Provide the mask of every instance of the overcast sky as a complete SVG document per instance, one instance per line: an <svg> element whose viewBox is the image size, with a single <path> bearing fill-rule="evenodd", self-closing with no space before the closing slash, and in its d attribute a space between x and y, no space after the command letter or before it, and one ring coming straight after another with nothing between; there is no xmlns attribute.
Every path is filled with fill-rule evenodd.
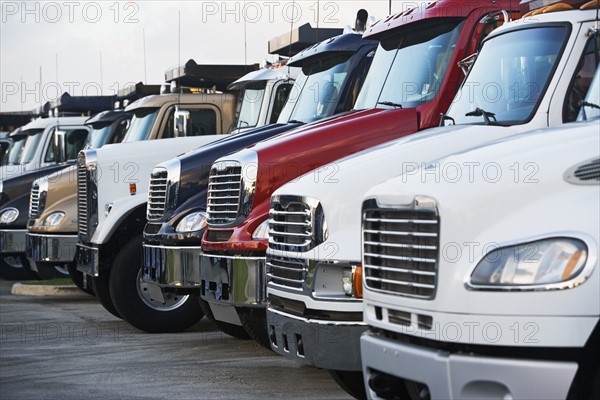
<svg viewBox="0 0 600 400"><path fill-rule="evenodd" d="M1 111L28 111L66 91L76 95L81 95L112 94L129 83L143 81L147 78L147 83L158 84L163 83L165 70L191 59L204 64L244 64L244 29L246 33L248 63L260 62L268 57L267 40L289 31L292 19L296 27L308 22L316 27L318 17L320 27L343 27L354 23L356 11L363 7L378 19L388 15L389 1L322 0L278 1L143 1L123 2L109 1L84 1L46 2L1 1L0 49ZM391 8L395 12L417 2L405 2L395 0ZM178 16L181 11L181 55L178 57ZM40 67L42 71L41 99L39 94ZM145 32L146 66L144 70L144 31Z"/></svg>

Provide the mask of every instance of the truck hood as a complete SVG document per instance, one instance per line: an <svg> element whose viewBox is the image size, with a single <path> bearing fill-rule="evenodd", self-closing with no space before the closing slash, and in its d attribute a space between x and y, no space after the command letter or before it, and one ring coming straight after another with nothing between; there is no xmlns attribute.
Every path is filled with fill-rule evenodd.
<svg viewBox="0 0 600 400"><path fill-rule="evenodd" d="M515 129L509 127L489 126L459 126L453 126L430 129L386 143L334 162L328 166L312 171L295 181L286 184L274 192L274 196L287 195L309 197L319 201L323 209L329 235L326 241L302 256L312 259L319 259L319 255L328 254L324 249L336 242L339 248L335 255L336 259L348 261L359 261L361 256L361 237L360 230L362 197L374 185L404 173L410 174L429 161L503 137L516 134ZM270 249L270 253L281 254L281 252Z"/></svg>
<svg viewBox="0 0 600 400"><path fill-rule="evenodd" d="M598 316L600 312L600 272L598 266L598 240L600 229L600 179L592 179L586 184L573 176L575 169L600 158L600 142L597 120L587 123L573 123L561 128L553 128L520 135L447 157L419 173L394 178L372 188L365 196L365 203L375 201L379 207L397 208L412 203L416 195L431 197L437 204L440 223L440 236L436 292L432 301L379 293L371 290L365 291L365 298L406 309L448 313L448 319L457 314L555 316ZM535 291L492 291L470 290L465 285L477 264L493 249L554 237L567 237L579 239L587 245L587 259L584 271L589 273L588 279L561 290L549 290L540 287ZM471 175L464 173L460 179L436 179L433 167L441 171L448 166L465 165L478 162L481 167ZM449 321L438 318L437 323L443 324ZM537 256L534 248L532 257Z"/></svg>
<svg viewBox="0 0 600 400"><path fill-rule="evenodd" d="M104 210L106 205L113 202L118 198L131 196L130 189L130 184L136 184L136 195L147 197L148 186L150 173L157 163L174 157L188 150L220 139L223 135L208 135L203 136L155 140L127 143L122 143L117 146L110 146L88 151L95 152L95 157L97 161L98 177L98 223L100 224L105 216Z"/></svg>

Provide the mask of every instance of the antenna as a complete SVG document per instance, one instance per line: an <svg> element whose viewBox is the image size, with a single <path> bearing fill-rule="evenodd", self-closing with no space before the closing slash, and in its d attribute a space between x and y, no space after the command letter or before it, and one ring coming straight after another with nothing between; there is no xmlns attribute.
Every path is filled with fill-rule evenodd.
<svg viewBox="0 0 600 400"><path fill-rule="evenodd" d="M392 0L389 0L389 10L388 15L392 15Z"/></svg>
<svg viewBox="0 0 600 400"><path fill-rule="evenodd" d="M145 32L145 28L143 28L143 50L144 74L144 83L147 84L147 79L146 58L146 49Z"/></svg>
<svg viewBox="0 0 600 400"><path fill-rule="evenodd" d="M181 67L181 12L179 9L178 14L178 69L182 68ZM181 87L179 87L178 94L177 98L178 98L176 110L178 110L179 106L181 102ZM179 71L181 76L182 75L180 71Z"/></svg>
<svg viewBox="0 0 600 400"><path fill-rule="evenodd" d="M247 22L244 13L242 13L242 17L244 20L243 26L244 28L244 58L245 72L247 72L247 64L248 66L247 59ZM246 9L246 0L244 0L244 9Z"/></svg>
<svg viewBox="0 0 600 400"><path fill-rule="evenodd" d="M42 89L42 67L40 64L39 71L39 80L40 84L39 89L40 109L42 113L43 112L43 108Z"/></svg>
<svg viewBox="0 0 600 400"><path fill-rule="evenodd" d="M293 25L295 14L294 16L295 8L295 0L292 0L292 14L290 32L289 44L288 55L289 59L291 56L291 51L293 35Z"/></svg>
<svg viewBox="0 0 600 400"><path fill-rule="evenodd" d="M319 0L317 0L316 20L316 24L315 39L315 43L318 43L318 33L320 18L320 5Z"/></svg>

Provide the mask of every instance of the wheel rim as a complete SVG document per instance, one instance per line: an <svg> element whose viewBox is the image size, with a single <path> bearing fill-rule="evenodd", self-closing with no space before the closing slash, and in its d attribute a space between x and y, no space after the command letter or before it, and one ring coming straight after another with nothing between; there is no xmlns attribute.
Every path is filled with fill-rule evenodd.
<svg viewBox="0 0 600 400"><path fill-rule="evenodd" d="M161 303L157 300L152 299L148 288L148 284L142 280L142 270L140 269L137 278L137 287L138 295L145 305L152 309L159 311L171 311L177 309L187 301L190 295L179 295L167 292L168 293L163 292L163 297L166 303Z"/></svg>
<svg viewBox="0 0 600 400"><path fill-rule="evenodd" d="M6 264L13 268L24 268L23 262L22 261L20 257L16 256L5 256L3 258Z"/></svg>
<svg viewBox="0 0 600 400"><path fill-rule="evenodd" d="M55 270L61 274L66 275L64 276L69 276L69 272L67 267L65 266L67 265L57 265L53 267L55 268Z"/></svg>

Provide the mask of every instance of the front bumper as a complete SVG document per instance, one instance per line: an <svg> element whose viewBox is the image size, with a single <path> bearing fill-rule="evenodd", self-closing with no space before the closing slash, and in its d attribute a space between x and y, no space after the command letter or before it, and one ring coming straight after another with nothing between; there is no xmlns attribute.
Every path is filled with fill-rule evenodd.
<svg viewBox="0 0 600 400"><path fill-rule="evenodd" d="M517 399L521 398L536 399L562 399L566 398L578 367L576 362L562 362L542 360L521 360L505 358L453 354L443 351L399 342L368 333L360 338L363 368L368 397L372 399L380 399L370 386L370 381L375 382L382 373L401 379L414 381L427 385L432 399L469 399L492 398Z"/></svg>
<svg viewBox="0 0 600 400"><path fill-rule="evenodd" d="M35 262L45 262L68 263L75 261L76 246L78 242L78 235L47 235L27 233L26 238L26 252L29 259Z"/></svg>
<svg viewBox="0 0 600 400"><path fill-rule="evenodd" d="M143 281L164 287L185 288L199 288L201 284L200 269L200 258L202 251L200 247L180 247L162 246L143 244L143 252L144 268Z"/></svg>
<svg viewBox="0 0 600 400"><path fill-rule="evenodd" d="M87 275L93 276L95 277L99 276L99 249L95 247L78 243L76 253L76 262L77 270Z"/></svg>
<svg viewBox="0 0 600 400"><path fill-rule="evenodd" d="M266 295L265 257L250 257L204 254L200 258L201 297L208 301L237 306L265 305Z"/></svg>
<svg viewBox="0 0 600 400"><path fill-rule="evenodd" d="M336 370L361 371L360 340L361 334L366 331L367 327L365 323L352 321L327 321L293 316L268 307L267 314L268 326L272 349L279 354L297 361L321 368Z"/></svg>
<svg viewBox="0 0 600 400"><path fill-rule="evenodd" d="M22 253L26 253L26 237L27 229L2 229L0 232L0 254Z"/></svg>

